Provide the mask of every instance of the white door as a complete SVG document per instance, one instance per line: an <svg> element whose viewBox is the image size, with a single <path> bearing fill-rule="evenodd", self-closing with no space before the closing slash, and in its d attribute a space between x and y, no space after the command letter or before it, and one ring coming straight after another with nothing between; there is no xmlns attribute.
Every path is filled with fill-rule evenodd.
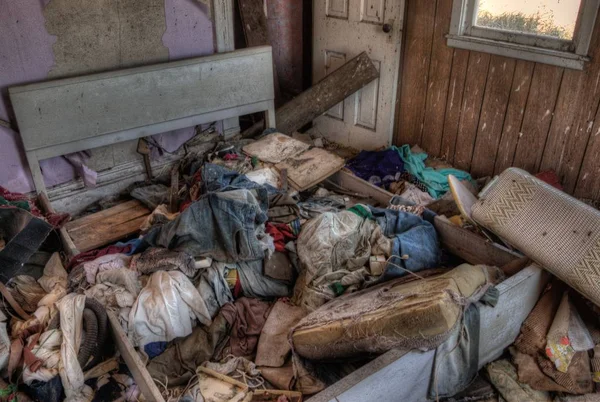
<svg viewBox="0 0 600 402"><path fill-rule="evenodd" d="M313 82L317 82L350 59L365 51L373 61L380 72L380 77L321 116L314 121L315 130L328 139L344 145L360 149L374 149L391 144L394 125L394 115L398 82L402 31L405 0L313 0Z"/></svg>

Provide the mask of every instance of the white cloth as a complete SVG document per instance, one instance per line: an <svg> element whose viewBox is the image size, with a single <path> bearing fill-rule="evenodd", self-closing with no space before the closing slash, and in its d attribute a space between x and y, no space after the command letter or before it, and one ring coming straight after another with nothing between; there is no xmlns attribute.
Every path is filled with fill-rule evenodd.
<svg viewBox="0 0 600 402"><path fill-rule="evenodd" d="M86 275L86 281L91 284L96 284L96 275L100 272L109 270L129 267L132 257L124 254L108 254L91 261L86 262L82 265Z"/></svg>
<svg viewBox="0 0 600 402"><path fill-rule="evenodd" d="M55 252L52 256L44 268L43 276L37 280L40 285L48 294L41 299L38 303L38 307L45 306L52 309L55 303L64 297L67 293L68 279L68 275L62 264L59 253Z"/></svg>
<svg viewBox="0 0 600 402"><path fill-rule="evenodd" d="M32 353L37 357L42 360L43 364L36 372L31 372L27 366L23 372L23 379L26 384L29 385L35 380L46 382L55 377L59 372L59 365L61 357L62 333L59 329L54 329L42 333L36 346L32 349Z"/></svg>
<svg viewBox="0 0 600 402"><path fill-rule="evenodd" d="M178 337L184 337L192 333L196 317L203 325L211 325L211 318L205 303L198 291L186 276L181 271L158 271L151 276L147 284L142 290L131 310L129 318L129 338L135 346L143 346L151 342L168 341Z"/></svg>
<svg viewBox="0 0 600 402"><path fill-rule="evenodd" d="M83 315L86 297L83 295L72 293L67 295L56 304L60 313L60 326L63 333L60 356L59 371L66 397L65 401L70 402L78 402L89 401L92 399L93 393L90 387L84 384L84 375L77 358L81 342L81 338Z"/></svg>

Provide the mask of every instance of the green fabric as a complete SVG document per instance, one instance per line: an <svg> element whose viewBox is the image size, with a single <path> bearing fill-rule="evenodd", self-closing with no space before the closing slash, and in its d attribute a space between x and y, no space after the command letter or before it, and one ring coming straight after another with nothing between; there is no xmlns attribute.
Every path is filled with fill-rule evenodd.
<svg viewBox="0 0 600 402"><path fill-rule="evenodd" d="M12 206L29 211L30 211L30 207L28 202L24 200L22 201L9 201L5 199L6 198L0 196L0 206L4 206L9 205L7 206Z"/></svg>
<svg viewBox="0 0 600 402"><path fill-rule="evenodd" d="M365 218L373 219L372 214L370 210L364 206L359 204L356 204L347 210L354 213L360 217Z"/></svg>
<svg viewBox="0 0 600 402"><path fill-rule="evenodd" d="M409 145L404 145L400 147L393 146L390 148L397 151L404 163L404 168L427 186L428 192L433 198L438 199L449 190L449 186L447 176L451 174L461 180L472 180L470 174L461 170L450 168L436 170L430 167L426 167L424 162L429 156L425 153L412 154Z"/></svg>

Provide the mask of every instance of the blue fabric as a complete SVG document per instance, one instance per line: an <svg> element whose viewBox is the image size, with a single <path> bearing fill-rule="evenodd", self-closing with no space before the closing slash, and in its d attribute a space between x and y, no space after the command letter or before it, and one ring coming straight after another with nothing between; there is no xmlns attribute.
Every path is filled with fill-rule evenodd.
<svg viewBox="0 0 600 402"><path fill-rule="evenodd" d="M173 221L154 228L144 237L144 242L150 245L183 251L193 256L209 257L222 262L233 262L257 260L265 257L263 247L256 235L256 228L267 221L268 199L268 188L248 180L245 176L216 165L207 164L203 169L204 184L212 190L193 203Z"/></svg>
<svg viewBox="0 0 600 402"><path fill-rule="evenodd" d="M393 181L396 173L404 171L404 164L398 153L393 149L381 151L362 151L354 158L347 163L346 167L352 171L357 176L367 181L370 181L377 185L385 185L385 179Z"/></svg>
<svg viewBox="0 0 600 402"><path fill-rule="evenodd" d="M137 238L124 242L117 242L115 245L119 247L124 247L129 245L133 246L130 252L124 254L128 255L132 255L137 253L143 251L144 246L143 245L143 239L141 238Z"/></svg>
<svg viewBox="0 0 600 402"><path fill-rule="evenodd" d="M461 170L450 168L436 170L430 167L426 167L424 162L429 156L425 153L412 154L409 145L404 145L400 147L390 147L397 152L404 163L404 168L410 173L427 186L429 194L434 198L437 199L449 191L449 186L447 176L451 174L455 176L460 180L472 180L471 176L466 172Z"/></svg>
<svg viewBox="0 0 600 402"><path fill-rule="evenodd" d="M163 353L167 346L167 342L161 341L157 341L159 342L153 342L149 343L144 346L144 350L147 355L151 359Z"/></svg>
<svg viewBox="0 0 600 402"><path fill-rule="evenodd" d="M268 184L261 185L250 180L244 175L216 164L206 163L202 168L202 192L205 193L221 191L228 191L238 189L265 189L270 194L279 192L279 190Z"/></svg>
<svg viewBox="0 0 600 402"><path fill-rule="evenodd" d="M413 272L436 267L439 262L440 250L436 231L433 225L429 222L416 215L401 211L370 207L373 217L381 227L384 235L393 239L392 250L392 255L397 256L391 258L384 271L381 280L387 280L403 276L407 274L406 270ZM400 259L404 255L408 255L408 260Z"/></svg>

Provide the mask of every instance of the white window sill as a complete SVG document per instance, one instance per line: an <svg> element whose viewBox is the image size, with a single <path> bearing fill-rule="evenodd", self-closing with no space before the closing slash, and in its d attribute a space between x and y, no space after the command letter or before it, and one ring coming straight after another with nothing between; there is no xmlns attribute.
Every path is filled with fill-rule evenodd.
<svg viewBox="0 0 600 402"><path fill-rule="evenodd" d="M529 46L469 36L451 35L447 35L447 42L448 46L458 48L488 53L541 63L549 64L572 69L583 70L585 65L589 58L572 53Z"/></svg>

